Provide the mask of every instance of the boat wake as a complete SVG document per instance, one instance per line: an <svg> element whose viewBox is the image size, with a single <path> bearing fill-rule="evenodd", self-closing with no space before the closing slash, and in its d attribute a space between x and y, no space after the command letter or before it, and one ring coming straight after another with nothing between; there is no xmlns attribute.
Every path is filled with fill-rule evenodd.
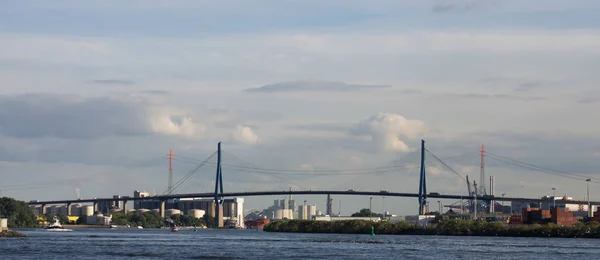
<svg viewBox="0 0 600 260"><path fill-rule="evenodd" d="M46 231L55 232L70 232L74 230L70 229L45 229Z"/></svg>

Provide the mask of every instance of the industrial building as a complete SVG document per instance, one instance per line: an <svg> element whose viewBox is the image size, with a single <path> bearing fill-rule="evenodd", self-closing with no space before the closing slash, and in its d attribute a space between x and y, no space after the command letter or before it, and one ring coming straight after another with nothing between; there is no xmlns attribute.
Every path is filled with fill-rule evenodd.
<svg viewBox="0 0 600 260"><path fill-rule="evenodd" d="M577 218L572 214L574 213L568 209L570 208L562 208L556 207L549 210L547 209L533 208L530 207L522 209L522 215L512 215L508 223L513 224L544 224L553 223L557 225L566 226L571 226L577 222Z"/></svg>
<svg viewBox="0 0 600 260"><path fill-rule="evenodd" d="M165 202L165 217L170 216L169 213L178 212L177 214L192 212L197 215L203 212L201 217L203 217L205 213L212 217L215 217L215 203L213 198L184 198L180 199L170 199ZM223 219L228 219L235 222L235 226L244 227L244 217L243 213L244 209L244 198L234 198L232 199L224 199L219 213ZM159 211L161 205L161 201L153 198L149 198L146 200L138 200L134 201L134 209L137 211ZM149 197L149 193L140 191L134 191L134 198L140 198ZM192 210L202 210L200 211L194 211Z"/></svg>
<svg viewBox="0 0 600 260"><path fill-rule="evenodd" d="M305 220L310 219L314 216L318 215L317 212L316 205L314 204L310 205L302 205L298 206L297 217L297 219L301 219Z"/></svg>
<svg viewBox="0 0 600 260"><path fill-rule="evenodd" d="M71 214L67 214L69 213L67 206L61 205L56 205L50 206L45 209L45 214L57 215L72 216L92 216L94 213L93 206L91 205L72 204L70 207ZM38 206L33 206L33 204L30 208L35 216L45 215L42 211L42 207Z"/></svg>
<svg viewBox="0 0 600 260"><path fill-rule="evenodd" d="M561 208L568 211L573 213L574 216L579 217L588 216L588 205L568 203L574 199L566 195L564 196L544 196L540 199L547 200L547 202L511 202L512 213L517 214L521 213L522 209L531 208L537 208L543 210L550 210L554 207ZM592 211L597 210L597 206L592 206Z"/></svg>
<svg viewBox="0 0 600 260"><path fill-rule="evenodd" d="M91 216L87 216L86 221L87 224L90 225L103 225L107 226L111 224L112 219L112 215L106 216L105 217L102 213L98 212L97 214Z"/></svg>
<svg viewBox="0 0 600 260"><path fill-rule="evenodd" d="M291 195L290 198L286 198L279 200L274 200L273 206L263 210L263 214L267 217L271 219L311 219L312 216L318 215L317 208L315 204L310 205L306 205L306 200L304 205L295 206L296 204L295 200L291 199Z"/></svg>
<svg viewBox="0 0 600 260"><path fill-rule="evenodd" d="M30 208L35 216L48 214L78 217L86 217L87 224L100 224L110 222L110 214L115 213L124 212L128 213L133 212L143 213L152 212L160 215L161 201L150 197L150 193L136 190L134 193L134 198L142 198L149 197L148 199L133 201L134 209L127 209L127 204L116 200L112 201L98 201L95 206L89 205L73 204L68 207L64 205L53 205L46 207L42 207L38 205L32 205ZM206 214L215 218L215 204L213 198L186 198L184 199L173 199L165 201L165 217L169 217L173 215L186 213L197 218L202 218ZM244 202L244 198L234 198L232 199L224 199L219 214L223 219L232 221L236 226L240 227L244 226L243 206ZM114 195L113 198L118 199L128 198Z"/></svg>

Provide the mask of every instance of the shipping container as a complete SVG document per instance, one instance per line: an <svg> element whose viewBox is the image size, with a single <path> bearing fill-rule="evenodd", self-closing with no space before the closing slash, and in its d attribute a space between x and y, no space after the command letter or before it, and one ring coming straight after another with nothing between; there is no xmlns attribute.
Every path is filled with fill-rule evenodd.
<svg viewBox="0 0 600 260"><path fill-rule="evenodd" d="M509 224L520 224L524 223L522 221L522 216L520 215L514 215L512 216L511 216L509 220Z"/></svg>

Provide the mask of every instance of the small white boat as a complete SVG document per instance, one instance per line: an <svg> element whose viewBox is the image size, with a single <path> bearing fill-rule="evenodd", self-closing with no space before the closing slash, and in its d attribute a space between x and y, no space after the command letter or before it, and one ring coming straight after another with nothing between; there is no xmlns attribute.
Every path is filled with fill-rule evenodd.
<svg viewBox="0 0 600 260"><path fill-rule="evenodd" d="M54 216L52 222L48 224L45 228L46 230L51 231L72 231L72 229L64 229L61 224L59 220L56 216Z"/></svg>
<svg viewBox="0 0 600 260"><path fill-rule="evenodd" d="M137 226L138 229L143 229L143 227L141 226Z"/></svg>
<svg viewBox="0 0 600 260"><path fill-rule="evenodd" d="M117 228L117 225L113 225L115 224L109 226L111 227L109 228L113 229Z"/></svg>

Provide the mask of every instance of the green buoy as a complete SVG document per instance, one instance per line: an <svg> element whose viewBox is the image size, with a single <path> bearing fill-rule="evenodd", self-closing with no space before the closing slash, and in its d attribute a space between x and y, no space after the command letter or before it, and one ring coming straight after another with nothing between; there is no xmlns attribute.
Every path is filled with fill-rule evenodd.
<svg viewBox="0 0 600 260"><path fill-rule="evenodd" d="M374 236L375 236L374 227L373 225L371 228L371 235Z"/></svg>

